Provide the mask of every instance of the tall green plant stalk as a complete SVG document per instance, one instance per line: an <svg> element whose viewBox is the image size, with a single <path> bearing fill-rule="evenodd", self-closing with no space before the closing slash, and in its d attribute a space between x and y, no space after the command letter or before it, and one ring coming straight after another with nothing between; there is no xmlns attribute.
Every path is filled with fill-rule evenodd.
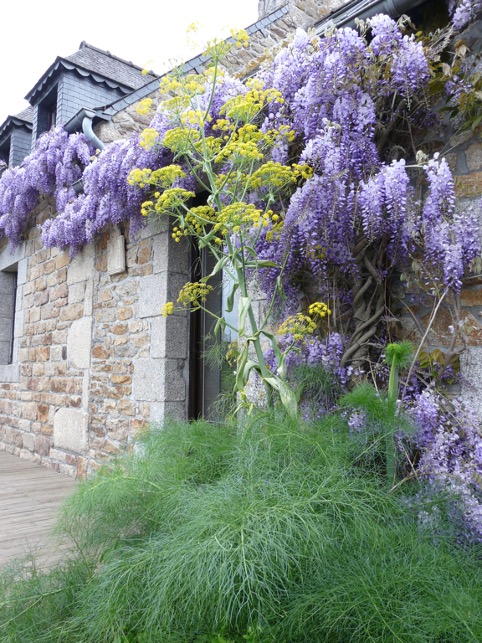
<svg viewBox="0 0 482 643"><path fill-rule="evenodd" d="M180 76L164 82L164 89L175 95L162 103L160 109L169 115L172 125L161 140L157 140L155 130L146 130L141 138L145 146L160 145L172 151L174 164L154 171L140 168L130 173L129 181L142 187L151 186L153 196L142 205L143 215L169 216L173 222L173 237L177 242L187 235L215 258L216 264L211 273L202 277L198 283L187 283L182 289L176 302L193 310L201 309L216 319L215 333L222 332L229 327L237 334L239 347L236 368L235 391L244 397L252 372L256 372L265 386L267 405L272 407L276 392L289 417L298 417L298 396L286 381L286 358L293 345L282 351L276 336L268 327L276 294L266 304L266 311L257 317L250 291L249 278L261 269L276 268L280 271L279 284L284 267L271 261L259 259L255 249L261 234L280 235L284 217L283 204L298 186L313 173L310 167L303 165L284 166L268 160L271 148L281 140L292 140L294 133L286 126L264 132L259 128L264 113L272 104L283 101L278 90L266 88L258 81L248 82L246 94L228 100L220 110L222 118L210 116L213 99L220 76L219 62L229 45L224 42L213 45L209 51L213 61L213 68L203 74L194 76ZM237 327L227 323L224 311L219 314L206 307L207 296L213 288L208 281L222 271L227 273L233 285L228 300L228 313L234 309L236 292L239 304ZM186 176L185 167L196 183L196 192L207 194L206 205L191 206L195 192L179 187L179 183ZM298 335L312 333L317 324L308 316L297 320ZM264 354L267 346L272 348L278 364L276 373L269 369ZM199 109L200 95L208 93L207 108ZM167 302L163 310L163 315L172 314L175 302ZM237 45L245 43L243 32L237 35ZM256 206L250 200L250 193L257 193Z"/></svg>
<svg viewBox="0 0 482 643"><path fill-rule="evenodd" d="M388 484L393 485L395 479L396 469L396 452L394 440L394 433L396 425L397 403L399 392L399 374L400 370L407 367L410 362L413 350L412 344L408 341L404 341L399 343L392 343L386 346L386 361L390 368L390 372L388 388L388 402L389 414L387 419L386 436L386 472Z"/></svg>

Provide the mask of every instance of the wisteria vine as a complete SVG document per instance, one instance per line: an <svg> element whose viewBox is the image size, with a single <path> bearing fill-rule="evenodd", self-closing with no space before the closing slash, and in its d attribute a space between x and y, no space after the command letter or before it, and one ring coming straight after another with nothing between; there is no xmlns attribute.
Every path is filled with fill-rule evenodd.
<svg viewBox="0 0 482 643"><path fill-rule="evenodd" d="M69 248L72 255L107 227L128 221L133 236L139 231L148 208L165 212L167 196L162 191L149 202L151 181L141 179L178 162L182 171L174 171L172 185L165 185L169 198L206 191L206 184L188 161L203 142L217 174L207 205L196 220L204 219L199 234L211 235L202 226L213 226L221 245L229 238L235 250L239 243L236 228L252 224L252 238L245 264L255 254L256 275L266 294L277 301L276 313L296 319L300 309L321 298L334 312L323 333L306 342L287 332L278 344L282 351L268 356L269 375L299 363L320 363L344 384L351 373L361 373L370 359L371 343L386 330L386 317L390 317L390 289L392 278L412 272L416 263L425 286L435 292L449 292L456 298L468 273L481 252L479 224L473 210L456 207L453 178L447 160L437 154L420 162L412 141L436 118L430 89L437 66L421 40L387 16L377 14L358 29L332 29L318 40L301 31L249 85L225 75L189 81L195 85L214 83L211 91L195 90L189 103L165 101L145 132L111 144L98 156L83 135L56 128L41 137L33 153L17 168L6 169L0 177L0 231L15 247L28 230L30 216L44 196L54 197L57 213L42 224L42 240L47 247ZM472 418L459 431L436 397L428 391L421 394L412 415L419 429L420 472L442 485L450 485L464 500L467 520L478 535L482 534L478 479L482 455L480 437ZM453 25L461 30L482 11L482 1L463 0L453 7ZM230 201L242 185L246 202L241 209ZM457 99L453 78L443 78L452 101ZM283 343L295 348L282 365ZM232 131L237 134L236 146L228 150ZM81 179L83 188L79 194L72 186ZM132 181L133 170L147 173ZM184 232L178 227L172 232L176 239Z"/></svg>

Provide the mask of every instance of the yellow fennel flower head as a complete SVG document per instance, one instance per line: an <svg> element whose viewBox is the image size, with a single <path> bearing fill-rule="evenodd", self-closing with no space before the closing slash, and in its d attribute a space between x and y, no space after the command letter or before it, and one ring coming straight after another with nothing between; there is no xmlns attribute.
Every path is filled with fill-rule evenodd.
<svg viewBox="0 0 482 643"><path fill-rule="evenodd" d="M137 185L142 188L146 186L151 184L152 170L146 169L134 168L129 174L127 180L130 185Z"/></svg>
<svg viewBox="0 0 482 643"><path fill-rule="evenodd" d="M159 196L155 205L155 212L160 215L165 214L171 214L181 207L191 198L195 196L194 192L183 189L184 188L175 187L166 190Z"/></svg>
<svg viewBox="0 0 482 643"><path fill-rule="evenodd" d="M198 110L190 109L183 113L181 117L181 124L189 126L192 125L200 127L204 125L204 114L205 114L203 110Z"/></svg>
<svg viewBox="0 0 482 643"><path fill-rule="evenodd" d="M170 187L178 180L184 178L186 174L179 165L172 164L161 168L157 170L153 171L150 177L150 183L165 189ZM159 194L155 197L158 198Z"/></svg>
<svg viewBox="0 0 482 643"><path fill-rule="evenodd" d="M136 108L137 113L140 115L147 115L151 109L153 102L152 98L145 98L139 102Z"/></svg>
<svg viewBox="0 0 482 643"><path fill-rule="evenodd" d="M271 103L277 103L282 104L284 100L281 93L277 90L272 88L262 90L256 89L249 89L244 95L233 97L227 101L220 111L221 114L226 114L227 117L242 122L247 122L252 121L255 116L260 113L262 109Z"/></svg>
<svg viewBox="0 0 482 643"><path fill-rule="evenodd" d="M217 119L213 126L212 127L213 131L228 132L232 132L234 129L234 125L231 120L225 119Z"/></svg>
<svg viewBox="0 0 482 643"><path fill-rule="evenodd" d="M312 167L306 164L293 164L292 167L297 176L305 180L309 179L313 177L313 171Z"/></svg>
<svg viewBox="0 0 482 643"><path fill-rule="evenodd" d="M263 80L255 76L254 76L246 80L245 86L250 90L255 90L260 92L264 90L265 86L265 84Z"/></svg>
<svg viewBox="0 0 482 643"><path fill-rule="evenodd" d="M172 314L174 310L174 303L172 302L167 302L167 303L163 305L162 310L161 312L162 316L167 317L167 316Z"/></svg>
<svg viewBox="0 0 482 643"><path fill-rule="evenodd" d="M292 130L289 126L285 125L280 125L277 131L278 136L285 139L289 142L293 142L296 138L296 134L294 130Z"/></svg>
<svg viewBox="0 0 482 643"><path fill-rule="evenodd" d="M218 157L222 150L223 141L218 137L210 136L193 144L193 146L201 156L205 156L205 155Z"/></svg>
<svg viewBox="0 0 482 643"><path fill-rule="evenodd" d="M142 148L148 150L152 149L159 139L159 135L158 131L152 128L145 128L141 133L139 139L139 143Z"/></svg>
<svg viewBox="0 0 482 643"><path fill-rule="evenodd" d="M234 45L233 42L229 42L228 40L217 38L207 41L204 53L202 54L211 57L213 61L219 61L223 57L227 55L232 49Z"/></svg>
<svg viewBox="0 0 482 643"><path fill-rule="evenodd" d="M178 127L167 131L162 142L165 147L176 153L183 153L192 150L193 146L200 138L200 134L198 130L184 127Z"/></svg>
<svg viewBox="0 0 482 643"><path fill-rule="evenodd" d="M186 218L190 218L190 220L198 222L204 224L209 224L215 220L215 211L212 207L207 205L204 205L191 208Z"/></svg>
<svg viewBox="0 0 482 643"><path fill-rule="evenodd" d="M233 29L231 31L231 36L234 41L235 46L239 49L242 48L247 48L249 45L249 37L245 29L241 29L239 30Z"/></svg>
<svg viewBox="0 0 482 643"><path fill-rule="evenodd" d="M223 235L225 230L230 229L235 232L239 232L242 226L253 227L259 227L262 221L262 211L256 208L253 204L249 204L244 202L234 202L224 207L219 213L217 217L217 222L215 226L216 231L220 230Z"/></svg>
<svg viewBox="0 0 482 643"><path fill-rule="evenodd" d="M309 306L308 311L309 315L314 319L319 318L323 318L331 314L331 311L325 303L321 302L315 302Z"/></svg>
<svg viewBox="0 0 482 643"><path fill-rule="evenodd" d="M142 203L141 210L141 215L144 216L148 216L153 210L153 201L146 201Z"/></svg>
<svg viewBox="0 0 482 643"><path fill-rule="evenodd" d="M164 93L177 92L182 89L183 84L182 81L178 75L174 73L164 75L159 82L159 92Z"/></svg>
<svg viewBox="0 0 482 643"><path fill-rule="evenodd" d="M186 306L190 305L194 307L199 306L200 302L205 302L208 295L214 288L204 282L189 282L184 285L179 294L178 302Z"/></svg>
<svg viewBox="0 0 482 643"><path fill-rule="evenodd" d="M291 166L285 166L277 162L269 161L261 166L253 173L250 184L253 189L258 189L262 187L267 187L277 191L288 185L296 184L298 176Z"/></svg>
<svg viewBox="0 0 482 643"><path fill-rule="evenodd" d="M172 235L171 235L175 242L180 242L183 236L185 236L185 230L181 229L176 226L173 229Z"/></svg>
<svg viewBox="0 0 482 643"><path fill-rule="evenodd" d="M281 335L292 335L295 341L299 341L304 339L308 335L312 334L316 329L316 323L308 316L301 313L297 313L289 317L279 326L278 333Z"/></svg>

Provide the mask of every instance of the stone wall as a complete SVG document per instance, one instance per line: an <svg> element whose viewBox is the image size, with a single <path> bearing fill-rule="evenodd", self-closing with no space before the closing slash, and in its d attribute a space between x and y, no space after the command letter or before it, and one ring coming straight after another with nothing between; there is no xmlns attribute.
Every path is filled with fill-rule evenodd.
<svg viewBox="0 0 482 643"><path fill-rule="evenodd" d="M464 282L459 300L454 302L452 297L447 297L451 300L441 305L427 336L429 350L439 348L443 351L452 350L460 354L461 385L460 390L463 397L467 399L482 421L482 278L479 270L478 274L469 276ZM465 211L472 210L479 220L480 229L482 230L482 127L466 128L461 120L456 118L451 121L451 129L448 123L443 124L437 131L433 131L422 147L445 157L455 177L455 188L457 199L456 207ZM433 310L429 307L411 305L411 310L401 315L401 324L410 338L415 341L420 338L421 329L426 328ZM481 53L482 22L470 26L461 36L472 56ZM454 307L458 309L458 318L462 337L455 342L453 331L457 321L452 314Z"/></svg>
<svg viewBox="0 0 482 643"><path fill-rule="evenodd" d="M272 12L284 6L288 7L293 23L295 27L308 28L312 26L314 22L318 21L324 16L341 7L347 4L349 0L258 0L258 18L262 19Z"/></svg>
<svg viewBox="0 0 482 643"><path fill-rule="evenodd" d="M42 247L38 229L33 226L21 251L26 280L18 286L17 300L22 308L23 328L20 334L17 363L0 368L0 448L71 476L84 477L114 454L127 449L131 439L151 420L162 420L167 414L185 418L187 411L187 385L186 381L188 333L187 316L181 312L165 320L160 314L163 302L176 297L180 285L187 280L189 253L187 247L173 242L166 229L147 227L140 238L126 243L118 230L112 230L73 259L66 253ZM40 222L49 214L51 205L46 203L38 209L36 220ZM15 368L17 375L7 382L1 375L2 368ZM4 245L0 253L2 260L9 262L9 249Z"/></svg>

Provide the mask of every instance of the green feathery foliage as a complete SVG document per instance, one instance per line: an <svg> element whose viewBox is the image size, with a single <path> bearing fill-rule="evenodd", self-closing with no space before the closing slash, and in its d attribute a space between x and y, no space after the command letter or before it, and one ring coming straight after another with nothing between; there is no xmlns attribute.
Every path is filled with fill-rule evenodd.
<svg viewBox="0 0 482 643"><path fill-rule="evenodd" d="M0 638L2 642L142 643L159 642L228 643L232 642L273 643L384 641L465 642L482 640L482 584L478 561L420 526L395 493L387 494L379 476L367 466L355 466L355 448L344 418L333 413L314 425L302 425L267 414L250 418L244 426L176 423L145 435L135 451L82 486L66 507L62 525L79 545L79 559L45 574L35 572L3 579L0 594ZM374 415L381 413L381 401L370 396Z"/></svg>

